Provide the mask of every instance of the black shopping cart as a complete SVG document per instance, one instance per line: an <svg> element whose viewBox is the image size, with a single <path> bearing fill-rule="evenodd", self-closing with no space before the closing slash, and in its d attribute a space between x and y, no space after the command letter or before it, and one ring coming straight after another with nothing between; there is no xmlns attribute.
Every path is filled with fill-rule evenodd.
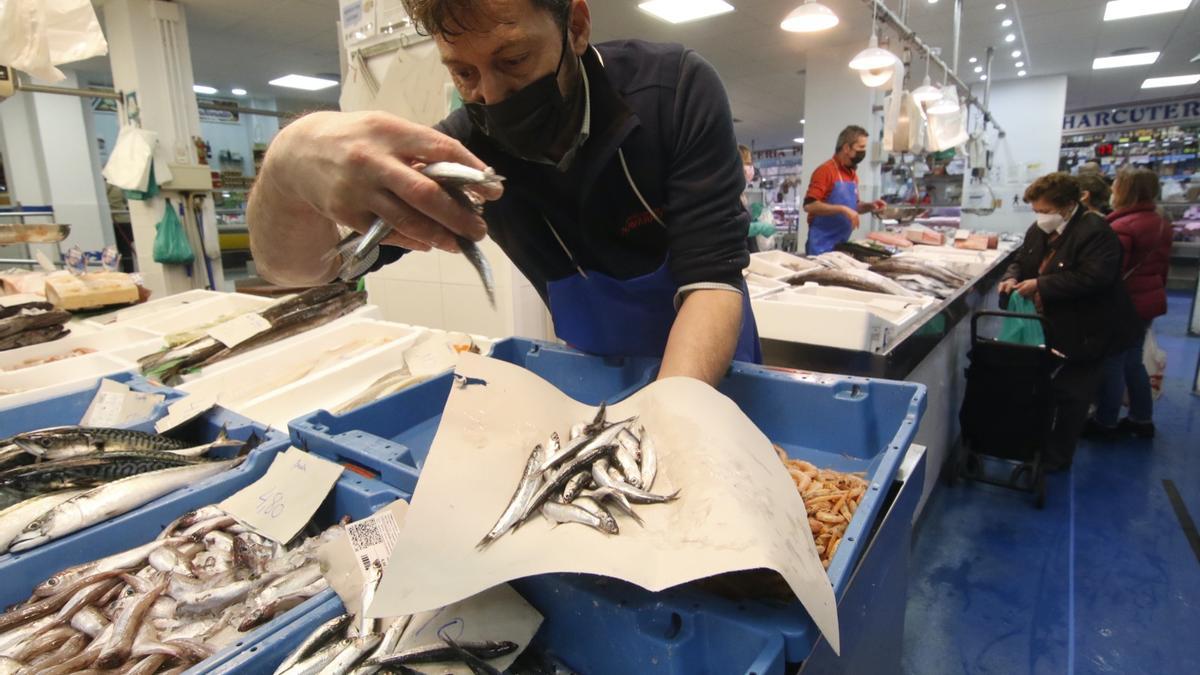
<svg viewBox="0 0 1200 675"><path fill-rule="evenodd" d="M1052 375L1060 360L1046 345L1030 346L980 337L977 323L984 317L993 317L1036 320L1047 326L1041 316L1000 311L979 311L971 318L971 345L966 373L966 389L960 413L962 440L952 459L950 482L962 478L1034 493L1037 507L1043 507L1045 500L1045 479L1044 456L1054 421L1054 397L1052 387ZM1011 467L1007 480L996 477L995 464Z"/></svg>

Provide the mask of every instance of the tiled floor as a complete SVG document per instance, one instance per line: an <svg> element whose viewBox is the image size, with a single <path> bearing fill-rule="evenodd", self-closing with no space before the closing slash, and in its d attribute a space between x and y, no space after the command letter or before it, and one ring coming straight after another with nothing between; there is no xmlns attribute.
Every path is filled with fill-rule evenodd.
<svg viewBox="0 0 1200 675"><path fill-rule="evenodd" d="M952 673L1105 673L1200 674L1200 551L1192 550L1163 482L1172 480L1191 518L1200 523L1200 396L1192 395L1200 338L1186 335L1191 297L1173 294L1168 315L1155 321L1156 336L1169 357L1164 394L1155 408L1156 440L1081 444L1071 473L1052 475L1045 510L1035 510L1028 495L979 484L938 487L918 526L911 565L905 631L904 671L913 675Z"/></svg>

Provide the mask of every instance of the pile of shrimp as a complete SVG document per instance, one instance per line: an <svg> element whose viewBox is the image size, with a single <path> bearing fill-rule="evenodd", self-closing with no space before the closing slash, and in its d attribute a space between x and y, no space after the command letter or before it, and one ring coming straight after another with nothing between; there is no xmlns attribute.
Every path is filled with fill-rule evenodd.
<svg viewBox="0 0 1200 675"><path fill-rule="evenodd" d="M790 459L777 444L775 449L804 500L811 530L823 566L827 569L834 556L845 532L868 486L861 474L844 473L826 469L819 469L808 461Z"/></svg>

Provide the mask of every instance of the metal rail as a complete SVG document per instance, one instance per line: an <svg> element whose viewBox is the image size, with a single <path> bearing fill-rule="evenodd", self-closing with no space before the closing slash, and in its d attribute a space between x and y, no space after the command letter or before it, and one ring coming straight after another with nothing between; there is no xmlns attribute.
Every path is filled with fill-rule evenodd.
<svg viewBox="0 0 1200 675"><path fill-rule="evenodd" d="M975 105L985 115L985 120L993 125L1002 137L1005 135L1003 128L997 123L984 103L972 93L969 85L957 75L956 70L949 65L936 54L933 47L920 38L915 32L880 0L862 0L868 4L874 4L878 13L878 17L898 34L901 40L909 42L919 50L925 52L933 63L937 64L942 70L948 80L953 82L963 93L968 105Z"/></svg>
<svg viewBox="0 0 1200 675"><path fill-rule="evenodd" d="M97 98L122 101L123 97L120 93L112 89L92 88L79 88L57 87L25 83L18 78L14 82L16 90L34 93L40 93L75 96L83 98ZM200 109L229 111L231 110L240 114L266 116L281 118L291 118L304 113L291 113L265 109L252 108L240 106L234 108L198 99L196 106Z"/></svg>

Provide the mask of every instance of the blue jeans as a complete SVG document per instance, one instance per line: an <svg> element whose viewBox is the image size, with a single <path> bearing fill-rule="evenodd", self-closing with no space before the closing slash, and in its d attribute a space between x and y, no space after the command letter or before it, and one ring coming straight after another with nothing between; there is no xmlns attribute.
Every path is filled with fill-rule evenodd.
<svg viewBox="0 0 1200 675"><path fill-rule="evenodd" d="M1127 389L1130 403L1129 419L1139 422L1152 422L1152 400L1150 380L1143 362L1143 351L1145 330L1141 339L1137 342L1136 346L1109 357L1105 360L1103 378L1099 393L1095 418L1098 423L1107 427L1115 427L1118 422L1124 395Z"/></svg>

